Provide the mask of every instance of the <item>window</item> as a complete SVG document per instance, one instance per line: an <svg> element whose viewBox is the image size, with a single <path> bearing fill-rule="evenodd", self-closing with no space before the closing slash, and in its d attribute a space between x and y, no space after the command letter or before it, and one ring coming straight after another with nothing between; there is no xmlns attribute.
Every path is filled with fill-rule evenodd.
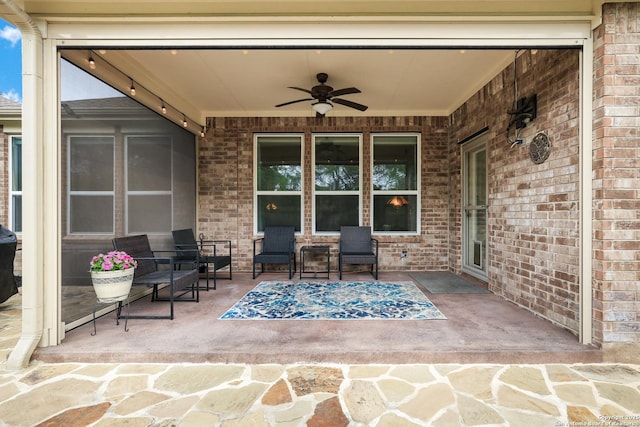
<svg viewBox="0 0 640 427"><path fill-rule="evenodd" d="M170 137L164 136L127 136L127 154L126 166L127 181L127 234L151 232L161 233L172 229L172 142ZM153 211L153 215L148 214Z"/></svg>
<svg viewBox="0 0 640 427"><path fill-rule="evenodd" d="M256 174L254 181L256 188L255 212L256 220L256 232L263 232L265 226L294 225L296 231L300 233L302 221L301 217L302 189L302 135L255 135L255 165L254 169Z"/></svg>
<svg viewBox="0 0 640 427"><path fill-rule="evenodd" d="M114 136L69 136L69 201L69 233L113 233L114 225Z"/></svg>
<svg viewBox="0 0 640 427"><path fill-rule="evenodd" d="M314 233L338 232L341 226L352 225L359 225L361 208L361 171L360 167L361 147L361 135L314 135Z"/></svg>
<svg viewBox="0 0 640 427"><path fill-rule="evenodd" d="M405 233L418 234L418 212L420 211L418 194L419 184L419 142L420 136L415 134L381 134L372 136L373 146L373 173L372 177L373 193L373 228L375 232Z"/></svg>
<svg viewBox="0 0 640 427"><path fill-rule="evenodd" d="M10 226L13 231L17 233L22 232L22 136L10 136L10 154L11 158L10 171Z"/></svg>

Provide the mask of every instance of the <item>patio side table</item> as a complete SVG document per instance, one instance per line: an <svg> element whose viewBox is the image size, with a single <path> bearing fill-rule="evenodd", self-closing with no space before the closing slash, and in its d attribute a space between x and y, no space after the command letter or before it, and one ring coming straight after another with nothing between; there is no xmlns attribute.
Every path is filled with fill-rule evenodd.
<svg viewBox="0 0 640 427"><path fill-rule="evenodd" d="M305 246L301 247L300 252L301 265L300 272L300 279L304 278L316 278L318 273L325 274L326 272L326 278L329 279L330 273L330 246L319 246L313 245L311 246ZM327 263L326 270L312 271L307 271L305 268L305 255L308 255L310 253L315 253L327 256L326 257ZM313 276L303 276L303 274L313 274Z"/></svg>

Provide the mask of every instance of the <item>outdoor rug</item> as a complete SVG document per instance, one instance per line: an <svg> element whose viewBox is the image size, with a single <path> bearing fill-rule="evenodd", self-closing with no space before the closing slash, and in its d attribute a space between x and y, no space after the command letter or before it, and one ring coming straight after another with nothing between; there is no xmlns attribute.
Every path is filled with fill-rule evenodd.
<svg viewBox="0 0 640 427"><path fill-rule="evenodd" d="M423 273L414 273L409 275L418 282L419 282L421 286L430 292L436 294L487 294L491 292L461 277L449 272L425 272Z"/></svg>
<svg viewBox="0 0 640 427"><path fill-rule="evenodd" d="M219 318L224 319L308 319L312 320L329 319L400 319L404 320L447 319L413 282L293 282L265 281L260 283Z"/></svg>

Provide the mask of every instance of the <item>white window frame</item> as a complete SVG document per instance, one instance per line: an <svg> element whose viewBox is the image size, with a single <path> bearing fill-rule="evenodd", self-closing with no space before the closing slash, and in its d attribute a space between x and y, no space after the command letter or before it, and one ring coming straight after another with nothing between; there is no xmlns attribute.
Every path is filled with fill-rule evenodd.
<svg viewBox="0 0 640 427"><path fill-rule="evenodd" d="M371 134L371 148L370 152L371 156L371 172L370 174L371 178L370 182L371 188L371 203L370 207L372 228L372 232L379 235L402 235L413 236L420 235L421 231L421 179L422 175L421 162L421 144L422 138L420 133L414 133L410 132L404 133L398 132L392 133L377 133ZM375 190L373 177L374 171L375 137L392 137L394 136L404 137L413 136L416 140L416 152L417 156L416 163L416 190ZM387 231L373 230L373 225L375 222L375 213L374 206L375 196L392 195L416 196L416 231Z"/></svg>
<svg viewBox="0 0 640 427"><path fill-rule="evenodd" d="M116 201L115 188L115 183L117 166L116 157L116 140L114 135L106 134L75 134L67 136L67 190L67 235L113 235L116 229L115 206ZM112 138L114 161L113 190L109 191L71 191L71 146L74 138ZM111 196L113 199L112 211L114 214L110 232L72 232L71 215L71 202L72 196Z"/></svg>
<svg viewBox="0 0 640 427"><path fill-rule="evenodd" d="M173 189L174 184L173 169L174 171L173 162L174 162L173 147L174 141L170 136L159 134L126 134L124 144L124 162L121 169L116 166L116 171L120 169L124 171L124 186L125 190L124 205L124 209L125 229L127 234L136 233L144 233L150 235L166 235L168 231L156 232L134 230L130 230L129 217L129 196L145 196L170 195L170 217L171 229L173 229L174 215L173 202L174 204ZM129 190L129 179L128 181L129 171L128 162L129 144L131 138L155 138L168 140L170 148L170 176L169 180L170 186L169 190Z"/></svg>
<svg viewBox="0 0 640 427"><path fill-rule="evenodd" d="M9 188L8 217L8 227L18 235L21 235L22 230L15 230L15 222L14 224L15 213L14 211L15 207L13 201L14 201L14 197L18 196L22 199L22 190L13 190L13 174L14 170L13 157L13 149L14 139L20 138L22 146L22 135L9 135L9 147L8 168L9 178L8 182ZM22 165L20 165L20 173L22 176Z"/></svg>
<svg viewBox="0 0 640 427"><path fill-rule="evenodd" d="M316 195L358 195L358 225L362 225L362 210L363 202L362 198L363 186L363 137L362 133L318 133L312 135L311 176L312 214L312 235L339 235L341 231L316 231ZM316 161L316 137L358 137L358 175L359 183L357 191L318 191L315 189Z"/></svg>
<svg viewBox="0 0 640 427"><path fill-rule="evenodd" d="M258 230L259 219L258 216L259 212L258 199L259 196L270 195L284 196L289 195L298 195L300 199L300 232L296 231L296 235L304 235L304 191L305 185L304 174L305 166L304 162L305 140L303 133L255 133L253 144L253 209L253 229L254 235L263 235L264 232ZM298 137L300 140L300 164L301 168L300 177L300 191L289 190L285 191L272 191L258 190L258 141L262 138L278 138L281 137Z"/></svg>

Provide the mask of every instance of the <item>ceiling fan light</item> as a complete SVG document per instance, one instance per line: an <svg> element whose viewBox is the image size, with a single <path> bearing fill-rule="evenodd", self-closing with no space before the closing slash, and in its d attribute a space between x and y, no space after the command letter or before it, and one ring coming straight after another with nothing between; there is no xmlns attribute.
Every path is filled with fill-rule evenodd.
<svg viewBox="0 0 640 427"><path fill-rule="evenodd" d="M315 112L319 114L324 115L328 112L332 110L333 106L328 102L318 102L314 104L313 103L312 107Z"/></svg>

